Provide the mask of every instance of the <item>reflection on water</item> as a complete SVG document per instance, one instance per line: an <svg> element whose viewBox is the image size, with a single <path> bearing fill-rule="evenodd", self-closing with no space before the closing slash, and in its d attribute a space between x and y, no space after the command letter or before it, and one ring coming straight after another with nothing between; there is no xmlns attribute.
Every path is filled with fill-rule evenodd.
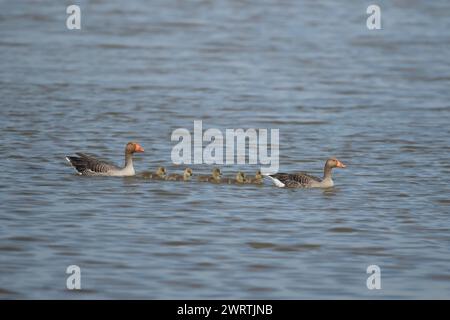
<svg viewBox="0 0 450 320"><path fill-rule="evenodd" d="M134 1L124 6L121 1L82 2L82 31L65 30L65 7L46 0L37 5L28 1L3 3L0 12L0 153L2 160L0 175L0 298L449 298L449 173L450 110L449 103L450 68L448 3L444 1L417 3L412 7L401 1L380 3L384 29L376 33L365 28L365 5L323 2L261 2L255 7L244 1L211 2L199 1ZM171 132L178 127L192 128L194 120L203 120L203 128L280 128L280 171L307 171L320 176L325 159L334 155L349 166L334 172L335 187L327 190L281 190L266 182L262 187L152 181L137 178L88 178L75 175L63 156L83 150L122 164L124 144L131 140L140 142L147 151L134 160L138 173L164 164L170 173L184 169L170 164ZM74 263L82 269L82 292L75 293L65 290L66 268ZM382 291L366 290L366 268L375 263L382 269ZM255 165L223 166L224 175L233 176L239 169L254 175ZM206 174L212 167L194 165L194 174Z"/></svg>

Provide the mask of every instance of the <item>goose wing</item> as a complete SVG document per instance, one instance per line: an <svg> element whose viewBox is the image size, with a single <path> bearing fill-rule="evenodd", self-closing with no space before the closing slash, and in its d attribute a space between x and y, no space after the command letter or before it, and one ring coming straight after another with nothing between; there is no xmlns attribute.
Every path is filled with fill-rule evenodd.
<svg viewBox="0 0 450 320"><path fill-rule="evenodd" d="M311 175L305 172L297 172L299 173L292 174L293 178L293 180L297 181L301 183L310 183L314 181L315 182L321 182L322 180L321 178Z"/></svg>
<svg viewBox="0 0 450 320"><path fill-rule="evenodd" d="M284 173L280 173L274 174L269 176L274 182L277 186L282 187L305 187L309 186L312 182L320 182L321 180L320 178L313 176L303 172L291 174Z"/></svg>
<svg viewBox="0 0 450 320"><path fill-rule="evenodd" d="M79 156L67 156L66 158L73 167L81 174L103 174L120 169L118 167L108 162L101 160L89 155L82 153L75 153Z"/></svg>

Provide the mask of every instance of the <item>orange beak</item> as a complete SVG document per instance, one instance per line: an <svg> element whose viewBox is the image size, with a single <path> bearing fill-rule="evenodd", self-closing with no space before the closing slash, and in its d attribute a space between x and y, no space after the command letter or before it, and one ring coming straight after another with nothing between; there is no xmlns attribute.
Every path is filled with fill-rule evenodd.
<svg viewBox="0 0 450 320"><path fill-rule="evenodd" d="M345 166L342 162L338 161L337 160L337 164L336 167L341 168L346 168L346 164Z"/></svg>
<svg viewBox="0 0 450 320"><path fill-rule="evenodd" d="M137 144L136 144L135 148L135 152L144 152L144 149L141 145Z"/></svg>

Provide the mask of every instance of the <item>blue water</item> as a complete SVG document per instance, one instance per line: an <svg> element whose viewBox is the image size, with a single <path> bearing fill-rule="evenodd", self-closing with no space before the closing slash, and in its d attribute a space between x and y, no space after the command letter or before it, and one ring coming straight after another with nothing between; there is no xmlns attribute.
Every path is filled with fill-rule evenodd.
<svg viewBox="0 0 450 320"><path fill-rule="evenodd" d="M450 210L449 163L450 140L450 3L446 1L378 1L382 11L382 30L369 31L366 27L368 1L195 1L79 1L82 13L82 30L67 30L65 9L71 1L1 1L0 13L0 298L57 298L68 299L139 298L146 299L177 298L268 298L272 299L335 298L393 299L402 298L450 298ZM267 181L263 186L245 186L146 181L138 178L92 178L76 176L63 157L78 151L94 153L121 165L124 145L129 141L138 141L147 151L134 157L138 173L164 165L171 172L180 172L182 167L173 165L170 156L174 143L169 139L174 129L182 127L192 131L194 120L203 120L203 128L263 128L280 130L280 171L304 171L320 175L325 160L334 155L348 166L334 172L335 187L327 190L297 190L276 188ZM81 290L76 292L66 289L66 269L70 264L81 267ZM381 268L381 290L366 289L366 268L373 263ZM229 177L240 169L252 175L258 165L227 165L221 169ZM207 174L212 166L194 165L194 174Z"/></svg>

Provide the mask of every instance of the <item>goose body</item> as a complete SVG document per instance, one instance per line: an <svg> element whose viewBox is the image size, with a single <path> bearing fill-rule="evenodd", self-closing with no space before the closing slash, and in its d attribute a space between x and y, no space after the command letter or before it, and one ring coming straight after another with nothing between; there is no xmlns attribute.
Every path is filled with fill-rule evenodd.
<svg viewBox="0 0 450 320"><path fill-rule="evenodd" d="M96 158L96 157L82 153L76 153L77 156L66 156L66 159L77 172L78 174L88 176L118 176L116 177L135 176L135 171L133 165L133 161L132 157L135 152L144 152L144 150L138 143L130 142L126 145L125 152L125 164L122 168L108 162Z"/></svg>
<svg viewBox="0 0 450 320"><path fill-rule="evenodd" d="M289 173L280 173L267 175L267 177L271 179L277 187L300 188L328 188L334 185L332 178L331 172L333 168L345 168L346 166L341 162L335 158L331 158L326 161L324 168L324 173L323 178L316 177L303 172L287 174Z"/></svg>

